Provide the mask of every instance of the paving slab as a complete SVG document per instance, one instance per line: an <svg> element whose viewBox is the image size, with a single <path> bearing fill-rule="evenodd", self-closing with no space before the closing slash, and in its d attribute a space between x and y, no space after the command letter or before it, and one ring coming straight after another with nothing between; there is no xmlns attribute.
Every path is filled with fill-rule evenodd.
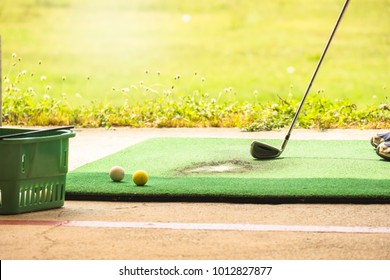
<svg viewBox="0 0 390 280"><path fill-rule="evenodd" d="M180 228L172 229L117 226L116 222L128 224L139 223L149 225L155 223L177 223L181 225L189 224L247 225L317 227L341 227L349 229L364 227L390 230L390 205L372 205L288 204L272 205L262 204L190 203L152 203L73 201L66 201L62 208L15 215L1 215L0 238L1 242L0 259L32 259L45 260L49 259L158 260L166 259L177 260L229 260L262 259L277 260L281 259L314 260L390 260L390 235L385 231L380 233L303 231L286 230L246 231L236 229L226 230L188 229ZM188 129L184 128L172 129L135 129L131 128L95 129L76 128L76 137L70 139L69 166L70 170L113 153L144 140L154 137L211 137L261 139L269 138L283 140L286 130L277 131L249 133L234 129L204 128ZM301 139L367 140L369 146L369 138L382 130L335 130L321 131L296 129L290 140ZM65 226L73 221L80 226ZM102 226L87 226L88 221L93 225L99 224Z"/></svg>

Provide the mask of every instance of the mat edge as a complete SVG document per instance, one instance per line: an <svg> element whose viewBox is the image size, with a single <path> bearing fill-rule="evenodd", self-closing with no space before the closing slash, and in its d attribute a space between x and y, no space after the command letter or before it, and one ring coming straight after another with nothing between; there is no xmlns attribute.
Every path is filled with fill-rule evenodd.
<svg viewBox="0 0 390 280"><path fill-rule="evenodd" d="M302 196L298 197L269 196L253 197L220 196L203 196L199 195L193 196L187 196L179 195L181 196L151 195L133 195L124 196L102 195L98 196L92 195L84 195L68 193L64 200L102 201L121 202L151 202L174 203L178 202L199 203L226 203L249 204L390 204L390 197L344 197L328 196L306 197Z"/></svg>

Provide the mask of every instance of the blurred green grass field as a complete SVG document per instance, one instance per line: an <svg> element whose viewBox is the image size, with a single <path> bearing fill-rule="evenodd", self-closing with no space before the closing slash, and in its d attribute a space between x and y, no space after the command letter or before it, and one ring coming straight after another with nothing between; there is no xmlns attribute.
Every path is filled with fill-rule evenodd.
<svg viewBox="0 0 390 280"><path fill-rule="evenodd" d="M0 33L3 45L3 76L12 76L26 69L28 76L22 82L33 88L42 95L48 93L46 89L50 85L50 94L58 96L65 92L70 101L78 104L92 100L119 102L126 95L131 95L130 100L143 99L139 89L140 83L158 91L168 89L177 95L184 95L200 89L221 100L262 102L272 100L292 94L298 100L302 95L344 1L340 0L320 0L313 2L301 0L217 0L213 1L199 0L111 0L0 0ZM383 100L389 94L390 68L390 0L355 0L351 2L313 87L312 91L323 91L328 98L348 98L360 105ZM14 52L20 60L11 58Z"/></svg>

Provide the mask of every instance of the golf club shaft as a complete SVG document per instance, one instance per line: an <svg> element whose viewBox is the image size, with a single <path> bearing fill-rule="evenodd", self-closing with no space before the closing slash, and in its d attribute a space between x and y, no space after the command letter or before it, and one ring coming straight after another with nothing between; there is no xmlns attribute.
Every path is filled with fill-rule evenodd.
<svg viewBox="0 0 390 280"><path fill-rule="evenodd" d="M0 136L0 139L3 139L15 137L27 136L39 133L54 131L61 130L65 130L74 128L74 126L66 126L62 127L59 127L46 129L40 130L36 130L24 132L12 134Z"/></svg>
<svg viewBox="0 0 390 280"><path fill-rule="evenodd" d="M293 120L290 126L287 134L283 142L280 150L282 150L283 151L289 139L293 128L300 113L307 96L309 92L314 81L318 71L326 54L332 40L339 24L348 5L349 1L350 0L346 0L343 6L339 16L333 29L327 42L320 58L314 71L310 81L302 99L293 119Z"/></svg>

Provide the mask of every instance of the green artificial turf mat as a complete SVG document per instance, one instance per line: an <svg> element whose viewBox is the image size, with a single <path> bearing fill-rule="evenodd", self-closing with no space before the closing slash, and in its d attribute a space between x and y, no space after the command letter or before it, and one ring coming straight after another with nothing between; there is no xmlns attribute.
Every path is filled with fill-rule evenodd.
<svg viewBox="0 0 390 280"><path fill-rule="evenodd" d="M251 140L245 139L187 138L158 138L148 140L86 165L68 173L66 187L66 199L112 200L137 201L173 201L275 203L319 202L324 203L390 203L390 163L379 158L368 141L291 140L280 158L269 160L254 160L249 153ZM149 180L146 186L140 187L135 186L131 179L131 173L139 169L146 170L149 174ZM124 167L127 173L124 181L117 183L111 181L108 175L109 168L116 165ZM281 140L263 140L267 143L279 147Z"/></svg>

